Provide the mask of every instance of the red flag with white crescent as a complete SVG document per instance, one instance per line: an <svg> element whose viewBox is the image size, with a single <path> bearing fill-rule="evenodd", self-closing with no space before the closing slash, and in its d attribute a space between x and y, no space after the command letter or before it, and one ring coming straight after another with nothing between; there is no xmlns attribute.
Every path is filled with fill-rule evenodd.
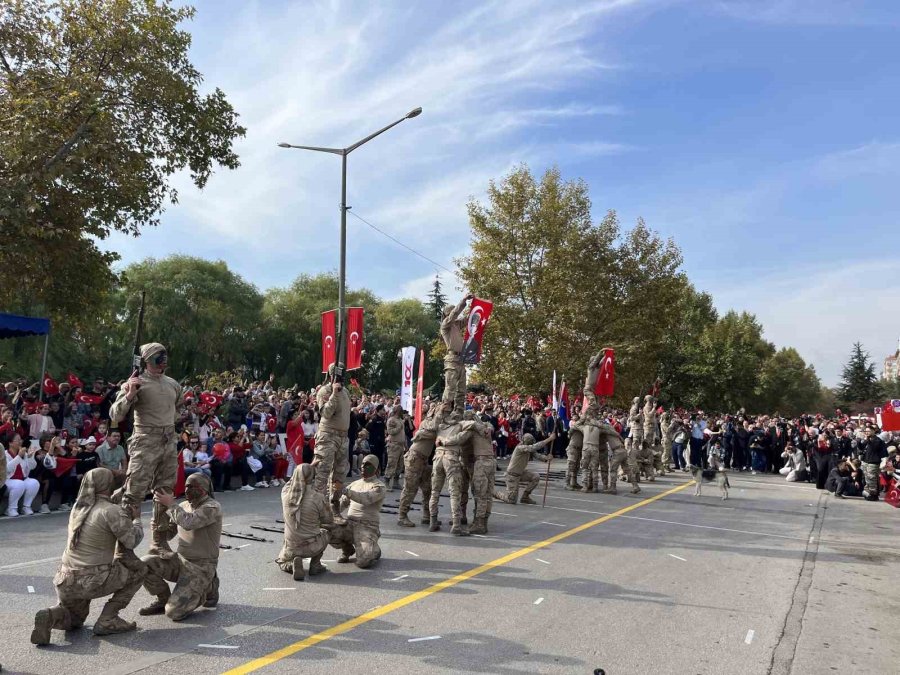
<svg viewBox="0 0 900 675"><path fill-rule="evenodd" d="M331 365L335 363L336 349L336 310L330 310L322 313L322 372L326 373Z"/></svg>
<svg viewBox="0 0 900 675"><path fill-rule="evenodd" d="M423 391L424 379L425 357L424 350L420 350L420 355L415 404L414 421L415 428L418 429L421 423L423 411Z"/></svg>
<svg viewBox="0 0 900 675"><path fill-rule="evenodd" d="M347 357L346 370L352 370L361 368L363 347L364 309L361 307L351 307L347 309Z"/></svg>
<svg viewBox="0 0 900 675"><path fill-rule="evenodd" d="M610 397L614 396L615 374L614 349L606 349L601 360L597 381L594 389L594 393L599 396Z"/></svg>
<svg viewBox="0 0 900 675"><path fill-rule="evenodd" d="M75 399L77 402L86 404L91 405L98 405L102 403L103 399L103 395L97 395L83 394L83 393L76 396Z"/></svg>
<svg viewBox="0 0 900 675"><path fill-rule="evenodd" d="M480 363L482 352L482 345L485 328L492 312L493 302L474 297L471 302L467 323L463 349L463 359L465 364L472 365Z"/></svg>
<svg viewBox="0 0 900 675"><path fill-rule="evenodd" d="M83 382L75 375L70 371L67 376L67 380L71 387L76 388L83 388Z"/></svg>
<svg viewBox="0 0 900 675"><path fill-rule="evenodd" d="M59 394L59 386L57 382L52 378L48 372L45 371L43 381L43 392L48 395L54 396Z"/></svg>

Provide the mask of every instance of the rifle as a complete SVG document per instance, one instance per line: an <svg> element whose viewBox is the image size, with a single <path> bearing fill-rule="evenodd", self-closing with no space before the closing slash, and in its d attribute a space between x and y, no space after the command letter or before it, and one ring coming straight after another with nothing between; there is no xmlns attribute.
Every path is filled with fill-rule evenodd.
<svg viewBox="0 0 900 675"><path fill-rule="evenodd" d="M145 291L141 291L141 300L136 328L135 332L134 341L132 361L132 367L133 371L140 372L141 360L140 349L140 345L142 337L144 316L145 312Z"/></svg>

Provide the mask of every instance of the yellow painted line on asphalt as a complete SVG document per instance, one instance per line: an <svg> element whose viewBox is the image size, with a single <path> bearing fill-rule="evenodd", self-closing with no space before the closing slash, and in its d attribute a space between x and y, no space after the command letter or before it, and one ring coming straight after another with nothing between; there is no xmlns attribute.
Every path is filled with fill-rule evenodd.
<svg viewBox="0 0 900 675"><path fill-rule="evenodd" d="M411 593L383 606L379 607L275 651L227 671L224 675L242 675L251 673L353 629L370 621L380 618L397 610L494 569L505 565L515 560L642 507L689 487L694 481L686 483L616 511L515 551L496 559L437 583L423 590Z"/></svg>

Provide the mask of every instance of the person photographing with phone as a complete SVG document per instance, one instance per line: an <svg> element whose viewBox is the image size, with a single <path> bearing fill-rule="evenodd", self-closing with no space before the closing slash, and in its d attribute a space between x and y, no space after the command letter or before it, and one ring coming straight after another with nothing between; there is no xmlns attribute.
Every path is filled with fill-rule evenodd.
<svg viewBox="0 0 900 675"><path fill-rule="evenodd" d="M123 487L115 492L113 500L121 500L122 505L128 507L141 504L146 494L150 491L172 495L177 473L177 435L175 431L176 407L182 402L182 387L177 381L165 375L168 361L166 348L160 342L141 345L140 356L146 367L142 374L135 371L119 392L111 408L111 418L114 424L124 420L130 410L134 413L133 433L129 441L129 462ZM154 500L151 524L152 554L171 551L165 533L167 520L166 513L168 507L163 501Z"/></svg>

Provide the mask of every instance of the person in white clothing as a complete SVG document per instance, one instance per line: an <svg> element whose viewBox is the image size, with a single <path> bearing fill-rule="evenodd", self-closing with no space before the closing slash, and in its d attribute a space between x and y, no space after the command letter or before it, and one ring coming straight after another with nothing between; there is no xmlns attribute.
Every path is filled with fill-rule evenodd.
<svg viewBox="0 0 900 675"><path fill-rule="evenodd" d="M21 436L15 434L9 444L9 447L5 454L7 477L5 483L8 493L8 506L6 514L9 517L17 517L19 513L19 504L22 503L22 515L33 515L31 506L40 488L40 484L37 480L28 477L30 472L38 466L34 456L37 449L28 449L23 446Z"/></svg>
<svg viewBox="0 0 900 675"><path fill-rule="evenodd" d="M50 416L50 405L45 403L41 405L39 412L34 413L27 416L29 427L29 436L33 439L39 439L43 433L48 433L53 434L56 430L55 424Z"/></svg>

